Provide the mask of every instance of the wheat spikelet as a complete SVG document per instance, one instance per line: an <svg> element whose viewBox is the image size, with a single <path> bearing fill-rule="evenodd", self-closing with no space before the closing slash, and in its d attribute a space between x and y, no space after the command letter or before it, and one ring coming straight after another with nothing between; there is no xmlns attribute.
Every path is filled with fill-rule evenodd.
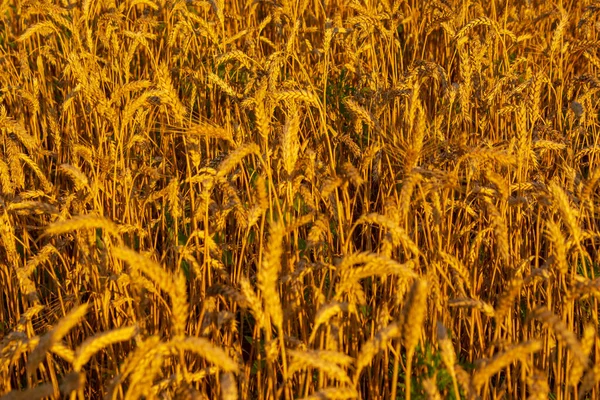
<svg viewBox="0 0 600 400"><path fill-rule="evenodd" d="M569 21L569 17L567 13L563 10L561 10L561 18L552 37L550 45L550 54L551 59L561 43L564 31L567 26Z"/></svg>
<svg viewBox="0 0 600 400"><path fill-rule="evenodd" d="M487 206L488 212L491 218L492 225L494 230L496 241L499 253L506 265L511 265L510 250L509 240L508 229L502 216L496 207L490 201L486 199Z"/></svg>
<svg viewBox="0 0 600 400"><path fill-rule="evenodd" d="M586 362L582 363L580 359L576 357L574 359L568 374L568 381L570 385L577 386L583 375L588 370L590 363L589 357L596 338L596 333L593 325L587 325L584 329L583 336L581 342L581 349L583 354L586 358Z"/></svg>
<svg viewBox="0 0 600 400"><path fill-rule="evenodd" d="M542 343L535 340L522 343L514 345L505 351L496 355L493 358L485 360L475 370L472 377L472 384L476 391L479 391L483 385L487 383L491 377L516 360L524 360L532 353L542 350Z"/></svg>
<svg viewBox="0 0 600 400"><path fill-rule="evenodd" d="M472 280L470 276L470 272L458 258L440 250L439 254L443 260L443 261L447 263L454 272L460 279L460 280L464 286L465 284L469 295L472 295L473 291L472 284Z"/></svg>
<svg viewBox="0 0 600 400"><path fill-rule="evenodd" d="M136 113L151 100L156 98L160 98L163 92L159 90L146 90L141 94L134 100L126 103L122 112L121 123L122 126L127 126L128 123L133 120Z"/></svg>
<svg viewBox="0 0 600 400"><path fill-rule="evenodd" d="M81 371L81 369L89 360L96 353L106 347L118 342L131 340L137 333L139 329L135 326L130 326L116 329L111 331L101 333L87 339L77 348L73 362L73 369L77 372Z"/></svg>
<svg viewBox="0 0 600 400"><path fill-rule="evenodd" d="M168 344L161 343L155 347L150 349L144 354L140 358L136 367L132 372L130 378L130 384L126 394L125 399L137 399L143 396L151 396L153 389L152 385L155 378L161 371L161 368L164 362L164 358L169 355L171 349Z"/></svg>
<svg viewBox="0 0 600 400"><path fill-rule="evenodd" d="M440 322L438 322L437 327L437 332L438 344L440 351L441 360L451 376L454 388L455 395L460 398L459 393L457 377L455 365L456 363L456 356L452 342L448 336L447 331L444 325Z"/></svg>
<svg viewBox="0 0 600 400"><path fill-rule="evenodd" d="M363 171L368 163L363 155L363 152L360 146L357 144L355 142L350 135L346 134L339 134L335 139L346 146L352 153L355 157L359 159L363 159L363 163L362 161L360 168Z"/></svg>
<svg viewBox="0 0 600 400"><path fill-rule="evenodd" d="M413 283L404 308L402 319L402 341L403 343L410 353L417 346L421 333L422 326L424 322L427 303L427 292L428 286L427 282L421 279L416 279Z"/></svg>
<svg viewBox="0 0 600 400"><path fill-rule="evenodd" d="M25 333L18 331L13 331L2 339L0 350L0 367L3 371L7 371L11 364L15 363L23 353L34 348L39 342L39 338L35 337L31 339L28 339Z"/></svg>
<svg viewBox="0 0 600 400"><path fill-rule="evenodd" d="M354 388L332 387L327 387L329 388L324 388L307 397L302 398L302 400L320 400L324 399L337 400L346 400L359 398L359 393Z"/></svg>
<svg viewBox="0 0 600 400"><path fill-rule="evenodd" d="M402 182L402 188L400 192L400 198L398 207L401 211L401 222L406 221L409 212L411 208L410 205L413 192L416 187L423 179L422 175L415 171L410 171L407 175Z"/></svg>
<svg viewBox="0 0 600 400"><path fill-rule="evenodd" d="M355 116L358 120L366 123L371 129L375 129L375 128L379 129L379 124L374 116L367 110L360 105L355 101L351 99L347 98L348 99L344 99L344 103L348 108Z"/></svg>
<svg viewBox="0 0 600 400"><path fill-rule="evenodd" d="M288 352L292 360L289 367L288 372L290 376L299 371L309 368L314 368L318 369L324 373L329 377L350 385L351 381L346 371L340 366L330 360L326 360L321 357L322 351L303 351L289 350Z"/></svg>
<svg viewBox="0 0 600 400"><path fill-rule="evenodd" d="M266 251L257 274L257 285L261 292L264 305L264 309L271 319L273 323L278 329L282 329L283 319L283 313L278 288L278 282L281 271L281 257L283 253L283 240L285 232L285 228L282 223L271 223L269 230L269 238Z"/></svg>
<svg viewBox="0 0 600 400"><path fill-rule="evenodd" d="M178 121L182 121L187 114L187 111L185 107L181 102L173 85L171 79L168 65L165 63L161 63L158 67L156 71L157 85L162 94L161 99L164 99L170 105L175 117Z"/></svg>
<svg viewBox="0 0 600 400"><path fill-rule="evenodd" d="M401 340L406 348L407 356L407 360L405 370L406 377L405 382L405 396L409 399L411 395L412 358L414 354L415 348L420 340L422 327L425 317L425 311L427 300L427 282L421 279L416 279L412 285L401 317L402 325ZM395 397L395 390L392 390L392 397ZM395 388L396 377L392 384Z"/></svg>
<svg viewBox="0 0 600 400"><path fill-rule="evenodd" d="M579 216L577 211L571 207L568 197L561 187L556 182L551 182L548 188L555 202L557 202L558 208L566 224L570 230L576 244L580 243L581 233L577 220Z"/></svg>
<svg viewBox="0 0 600 400"><path fill-rule="evenodd" d="M120 384L138 368L142 364L142 360L150 354L151 355L161 347L160 338L157 336L149 336L146 340L139 342L137 347L134 351L130 352L120 367L120 373L114 377L107 390L107 396L113 397Z"/></svg>
<svg viewBox="0 0 600 400"><path fill-rule="evenodd" d="M440 394L436 384L435 378L432 377L425 380L424 380L422 384L426 394L427 394L427 399L430 400L440 400L442 399L441 394Z"/></svg>
<svg viewBox="0 0 600 400"><path fill-rule="evenodd" d="M16 190L17 189L23 189L25 186L25 176L22 164L20 158L21 150L19 145L16 141L11 138L6 141L6 152L8 156L9 165L10 171L10 176Z"/></svg>
<svg viewBox="0 0 600 400"><path fill-rule="evenodd" d="M546 326L562 341L566 344L581 365L587 365L588 358L583 350L579 341L576 337L574 333L570 331L564 322L556 315L552 313L552 311L542 306L540 306L532 311L528 316L528 320L536 319L542 322Z"/></svg>
<svg viewBox="0 0 600 400"><path fill-rule="evenodd" d="M50 34L57 33L57 28L52 21L42 21L31 26L17 38L17 42L23 42L27 40L36 34L42 36L47 36Z"/></svg>
<svg viewBox="0 0 600 400"><path fill-rule="evenodd" d="M482 148L474 148L476 149L469 150L466 154L459 158L458 163L462 162L464 160L470 160L475 162L478 164L482 164L486 162L491 162L498 166L507 167L512 166L516 164L516 160L515 156L503 150Z"/></svg>
<svg viewBox="0 0 600 400"><path fill-rule="evenodd" d="M196 354L220 368L226 372L230 372L237 373L239 368L237 362L227 355L225 351L214 345L206 339L197 337L187 337L174 340L167 344L168 348L172 349L189 351Z"/></svg>
<svg viewBox="0 0 600 400"><path fill-rule="evenodd" d="M220 55L214 60L220 64L226 63L232 60L238 61L244 67L249 70L252 70L252 66L251 64L257 62L240 50L233 50L228 52L227 52Z"/></svg>
<svg viewBox="0 0 600 400"><path fill-rule="evenodd" d="M68 395L83 388L86 382L85 374L76 372L72 372L64 376L60 384L60 390L63 395Z"/></svg>
<svg viewBox="0 0 600 400"><path fill-rule="evenodd" d="M588 392L592 390L597 384L600 380L600 364L596 364L591 368L590 368L583 378L579 390L579 399L584 399Z"/></svg>
<svg viewBox="0 0 600 400"><path fill-rule="evenodd" d="M75 358L75 352L71 349L62 343L54 343L51 348L50 351L55 354L57 355L67 362L72 364Z"/></svg>
<svg viewBox="0 0 600 400"><path fill-rule="evenodd" d="M77 191L83 188L89 188L89 184L88 179L79 168L69 164L62 164L59 166L59 170L65 173L68 177L72 179L73 183L75 184L75 188Z"/></svg>
<svg viewBox="0 0 600 400"><path fill-rule="evenodd" d="M479 17L470 21L462 28L456 34L453 40L458 41L464 36L465 36L467 32L478 26L489 26L493 27L496 31L498 30L496 22L487 17Z"/></svg>
<svg viewBox="0 0 600 400"><path fill-rule="evenodd" d="M250 308L250 301L246 297L246 296L239 291L231 287L217 284L212 286L207 292L207 296L215 296L219 295L232 300L236 302L240 307L246 308Z"/></svg>
<svg viewBox="0 0 600 400"><path fill-rule="evenodd" d="M259 90L257 92L255 98L255 108L256 124L258 128L258 132L264 141L268 141L270 135L271 129L271 117L267 93L268 83L267 79L263 79L260 84Z"/></svg>
<svg viewBox="0 0 600 400"><path fill-rule="evenodd" d="M251 154L256 154L254 155L260 156L260 151L258 146L254 142L249 144L243 145L238 148L231 153L226 159L222 161L217 170L216 178L218 179L226 176L242 159Z"/></svg>
<svg viewBox="0 0 600 400"><path fill-rule="evenodd" d="M192 125L184 130L183 135L187 137L189 136L194 137L200 136L201 137L220 139L226 140L228 142L233 145L235 145L235 143L231 130L210 124L206 123L199 123Z"/></svg>
<svg viewBox="0 0 600 400"><path fill-rule="evenodd" d="M244 277L240 280L240 289L242 294L245 298L252 313L256 321L259 328L263 328L266 327L266 316L263 310L263 304L261 300L257 294L253 290L249 281Z"/></svg>
<svg viewBox="0 0 600 400"><path fill-rule="evenodd" d="M351 304L334 301L322 306L317 312L314 319L312 332L308 342L311 343L313 342L316 336L318 329L321 325L326 323L333 317L338 314L342 312L347 312L356 308Z"/></svg>
<svg viewBox="0 0 600 400"><path fill-rule="evenodd" d="M340 272L341 279L336 289L336 294L335 299L338 300L347 290L351 289L357 284L359 280L371 276L384 276L390 274L398 275L403 280L408 280L412 278L416 278L416 274L413 270L415 264L412 260L402 264L388 258L365 252L363 253L354 253L345 257L342 261L338 268ZM365 264L360 267L351 267L356 264Z"/></svg>
<svg viewBox="0 0 600 400"><path fill-rule="evenodd" d="M159 265L145 257L134 251L124 247L112 248L112 254L120 260L128 262L134 271L140 271L147 275L156 285L169 295L172 305L172 326L173 332L176 336L184 333L188 314L187 291L185 278L180 271L175 277L172 276Z"/></svg>
<svg viewBox="0 0 600 400"><path fill-rule="evenodd" d="M45 231L45 235L59 235L82 229L101 229L115 237L119 237L119 230L117 225L106 218L90 214L80 216L64 221L55 222L47 227Z"/></svg>
<svg viewBox="0 0 600 400"><path fill-rule="evenodd" d="M556 142L551 140L546 140L540 139L535 141L534 140L533 145L534 149L538 150L547 151L547 150L552 151L559 151L567 149L565 144Z"/></svg>
<svg viewBox="0 0 600 400"><path fill-rule="evenodd" d="M523 280L519 275L509 281L505 290L502 294L498 299L495 309L495 318L499 321L506 317L512 309L515 299L518 295L523 285Z"/></svg>
<svg viewBox="0 0 600 400"><path fill-rule="evenodd" d="M8 165L3 161L5 160L0 159L0 185L2 185L2 192L11 195L15 193L15 188L10 176L10 170Z"/></svg>
<svg viewBox="0 0 600 400"><path fill-rule="evenodd" d="M242 98L242 95L237 92L233 87L218 76L217 75L213 73L209 73L208 77L210 81L214 83L225 93L232 97L237 98Z"/></svg>
<svg viewBox="0 0 600 400"><path fill-rule="evenodd" d="M390 218L376 213L373 213L361 216L355 223L354 227L360 224L366 223L377 224L386 228L391 233L394 245L401 245L408 249L414 256L418 256L420 253L418 246L413 241L407 233Z"/></svg>
<svg viewBox="0 0 600 400"><path fill-rule="evenodd" d="M148 80L142 79L126 83L117 88L112 94L110 100L111 103L115 103L121 105L122 98L131 93L150 88L153 84Z"/></svg>
<svg viewBox="0 0 600 400"><path fill-rule="evenodd" d="M529 389L530 395L526 400L548 400L550 391L548 383L547 377L543 371L530 367L532 371L527 378Z"/></svg>
<svg viewBox="0 0 600 400"><path fill-rule="evenodd" d="M300 149L299 136L298 136L300 124L300 115L299 111L294 103L290 103L288 114L282 136L282 153L284 169L290 177L295 168Z"/></svg>
<svg viewBox="0 0 600 400"><path fill-rule="evenodd" d="M179 196L179 181L176 177L170 180L169 184L166 189L167 193L167 200L170 212L173 218L176 220L181 216L181 210Z"/></svg>
<svg viewBox="0 0 600 400"><path fill-rule="evenodd" d="M288 90L275 92L273 96L274 100L278 102L282 101L291 102L297 102L302 101L312 105L319 108L320 102L319 97L315 94L307 90L303 89L297 89L295 90Z"/></svg>
<svg viewBox="0 0 600 400"><path fill-rule="evenodd" d="M58 214L57 208L47 203L39 201L23 201L16 203L11 203L6 209L7 211L14 212L21 215L42 214Z"/></svg>
<svg viewBox="0 0 600 400"><path fill-rule="evenodd" d="M0 397L0 399L5 400L40 400L46 398L55 396L54 386L50 383L45 383L32 388L21 391L11 391L10 393Z"/></svg>
<svg viewBox="0 0 600 400"><path fill-rule="evenodd" d="M62 339L79 321L87 312L88 308L88 304L84 304L75 308L64 317L59 322L51 331L42 336L38 344L31 354L27 363L27 371L31 375L45 356L47 351L51 349L54 344Z"/></svg>
<svg viewBox="0 0 600 400"><path fill-rule="evenodd" d="M220 378L221 388L221 400L238 400L238 393L237 388L234 377L232 373L227 372L222 374Z"/></svg>
<svg viewBox="0 0 600 400"><path fill-rule="evenodd" d="M392 339L400 337L402 333L402 327L397 323L393 323L378 331L372 339L363 344L356 361L355 368L356 369L354 377L354 381L357 382L363 369L372 362L373 358L382 350L386 348L388 344Z"/></svg>
<svg viewBox="0 0 600 400"><path fill-rule="evenodd" d="M41 169L28 155L21 153L19 155L19 159L25 162L34 172L38 178L45 192L49 193L52 191L53 187L52 183L47 179L44 173Z"/></svg>
<svg viewBox="0 0 600 400"><path fill-rule="evenodd" d="M482 312L489 317L495 317L495 311L493 307L489 304L481 300L472 299L468 298L455 298L457 299L452 299L447 303L451 307L455 307L474 308Z"/></svg>
<svg viewBox="0 0 600 400"><path fill-rule="evenodd" d="M554 257L554 261L553 265L559 273L564 275L568 273L569 267L567 259L568 249L566 240L562 233L559 225L551 220L546 221L546 234L549 238L552 245L552 253Z"/></svg>

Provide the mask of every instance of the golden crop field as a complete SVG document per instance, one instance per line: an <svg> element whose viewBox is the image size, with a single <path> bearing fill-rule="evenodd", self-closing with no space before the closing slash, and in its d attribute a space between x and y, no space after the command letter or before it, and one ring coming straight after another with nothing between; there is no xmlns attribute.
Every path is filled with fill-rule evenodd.
<svg viewBox="0 0 600 400"><path fill-rule="evenodd" d="M583 0L126 0L5 0L1 2L0 62L0 399L532 399L600 399L599 299L600 295L600 2Z"/></svg>

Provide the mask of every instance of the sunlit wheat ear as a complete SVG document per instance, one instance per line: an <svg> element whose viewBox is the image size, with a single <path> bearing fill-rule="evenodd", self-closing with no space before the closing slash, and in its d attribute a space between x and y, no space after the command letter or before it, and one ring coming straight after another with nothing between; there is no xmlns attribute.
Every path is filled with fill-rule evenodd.
<svg viewBox="0 0 600 400"><path fill-rule="evenodd" d="M457 298L455 299L451 299L448 303L450 307L457 307L472 308L477 310L489 317L495 317L495 310L492 305L482 300L473 299L467 298Z"/></svg>
<svg viewBox="0 0 600 400"><path fill-rule="evenodd" d="M586 358L585 362L577 357L573 359L573 362L569 370L568 380L570 385L574 386L578 385L583 375L588 369L590 366L590 354L595 341L596 341L596 332L593 325L587 325L584 329L582 338L581 339L581 347L583 354Z"/></svg>
<svg viewBox="0 0 600 400"><path fill-rule="evenodd" d="M356 361L355 367L354 382L357 383L360 376L365 367L367 367L372 361L375 356L382 350L386 348L391 340L398 337L402 334L402 327L397 323L393 323L378 331L373 338L362 345L361 349Z"/></svg>
<svg viewBox="0 0 600 400"><path fill-rule="evenodd" d="M530 321L534 319L538 320L544 324L559 340L566 344L569 349L577 359L577 362L581 365L585 366L588 362L588 356L582 347L580 342L572 331L568 327L564 321L560 317L544 306L539 306L531 311L527 318Z"/></svg>
<svg viewBox="0 0 600 400"><path fill-rule="evenodd" d="M197 355L208 361L224 371L227 372L237 373L239 370L239 364L233 359L222 349L216 346L205 338L193 337L177 338L166 345L170 351L177 350L185 350Z"/></svg>
<svg viewBox="0 0 600 400"><path fill-rule="evenodd" d="M384 276L390 274L397 275L400 279L407 280L418 277L414 271L415 262L411 260L403 264L401 264L391 259L379 256L375 254L365 252L363 253L355 253L344 257L338 268L340 280L336 288L335 300L339 301L344 296L345 292L351 289L356 285L360 285L358 280L371 276Z"/></svg>
<svg viewBox="0 0 600 400"><path fill-rule="evenodd" d="M334 301L321 307L317 312L314 319L312 331L311 335L309 339L309 343L313 342L318 332L318 328L322 325L327 323L331 318L338 314L343 312L347 312L352 310L355 311L356 307L352 304L338 302Z"/></svg>
<svg viewBox="0 0 600 400"><path fill-rule="evenodd" d="M429 378L423 381L423 389L424 389L428 399L431 400L440 400L442 399L441 395L438 390L436 382L434 378Z"/></svg>
<svg viewBox="0 0 600 400"><path fill-rule="evenodd" d="M530 365L530 372L527 379L529 389L531 393L527 400L545 400L549 398L550 389L548 383L548 378L545 373L545 372L537 369Z"/></svg>
<svg viewBox="0 0 600 400"><path fill-rule="evenodd" d="M119 235L119 230L118 225L106 218L90 214L71 218L71 219L54 223L47 227L45 231L45 235L58 235L67 233L81 229L102 229L113 236L118 237Z"/></svg>
<svg viewBox="0 0 600 400"><path fill-rule="evenodd" d="M283 131L281 142L283 161L285 171L286 171L290 177L293 171L294 171L299 154L300 145L299 140L300 116L300 111L294 102L290 102L286 124Z"/></svg>
<svg viewBox="0 0 600 400"><path fill-rule="evenodd" d="M495 238L499 255L506 264L507 265L511 265L510 248L508 229L505 221L502 217L499 210L490 201L486 201L487 209L490 216L492 226L494 230Z"/></svg>
<svg viewBox="0 0 600 400"><path fill-rule="evenodd" d="M54 344L60 341L72 329L78 324L88 311L88 304L84 304L77 307L59 321L57 325L50 331L41 337L40 342L30 355L27 365L28 374L32 374L46 355L46 352L50 350Z"/></svg>
<svg viewBox="0 0 600 400"><path fill-rule="evenodd" d="M120 260L128 262L130 266L136 274L142 273L147 276L170 297L172 306L171 312L172 324L172 331L175 336L183 335L185 331L189 312L186 278L180 270L175 274L171 274L153 261L126 247L112 248L113 255Z"/></svg>
<svg viewBox="0 0 600 400"><path fill-rule="evenodd" d="M73 362L73 367L75 371L80 371L83 365L86 364L93 355L104 348L118 342L130 340L138 331L137 327L133 326L131 327L125 327L98 334L85 340L77 349L75 353L75 358Z"/></svg>
<svg viewBox="0 0 600 400"><path fill-rule="evenodd" d="M499 322L506 317L508 313L512 310L514 303L522 287L523 283L523 279L519 276L517 276L509 281L505 290L499 298L496 304L495 309L495 316Z"/></svg>
<svg viewBox="0 0 600 400"><path fill-rule="evenodd" d="M428 287L427 282L421 279L416 279L413 283L406 302L402 318L402 340L406 348L413 349L417 344L420 338L421 329L425 319L426 314Z"/></svg>
<svg viewBox="0 0 600 400"><path fill-rule="evenodd" d="M243 145L238 148L234 151L228 155L228 157L221 162L218 168L216 177L219 178L226 176L242 159L251 154L259 155L260 150L258 146L254 142L249 144Z"/></svg>
<svg viewBox="0 0 600 400"><path fill-rule="evenodd" d="M69 164L60 164L59 169L69 177L73 182L77 191L83 188L89 188L89 184L87 176L77 167Z"/></svg>
<svg viewBox="0 0 600 400"><path fill-rule="evenodd" d="M439 254L444 262L448 264L452 271L454 276L456 276L465 287L469 295L473 292L471 273L460 260L456 257L452 255L448 254L444 252L440 252Z"/></svg>
<svg viewBox="0 0 600 400"><path fill-rule="evenodd" d="M221 400L238 400L238 392L236 383L235 378L232 373L228 372L221 375Z"/></svg>
<svg viewBox="0 0 600 400"><path fill-rule="evenodd" d="M392 236L392 244L395 246L402 246L408 250L414 256L418 256L420 252L417 245L413 241L409 235L395 222L391 218L375 213L370 214L359 217L353 227L353 229L360 224L366 223L377 224L388 229Z"/></svg>
<svg viewBox="0 0 600 400"><path fill-rule="evenodd" d="M542 343L534 340L523 343L517 344L489 359L482 360L480 366L477 367L472 376L472 384L476 391L479 391L484 384L489 381L489 378L513 362L519 360L524 360L532 353L540 351L542 348Z"/></svg>
<svg viewBox="0 0 600 400"><path fill-rule="evenodd" d="M40 400L51 397L55 394L54 388L51 383L44 383L39 385L32 388L19 391L12 391L7 395L2 397L2 399L15 400Z"/></svg>
<svg viewBox="0 0 600 400"><path fill-rule="evenodd" d="M579 244L581 236L581 230L578 223L579 213L570 205L570 201L567 195L561 187L557 183L553 182L549 185L549 189L560 213L563 219L571 232L573 236L574 243Z"/></svg>
<svg viewBox="0 0 600 400"><path fill-rule="evenodd" d="M289 350L289 354L292 360L289 367L288 373L291 377L295 373L310 368L315 368L325 373L328 377L339 381L343 383L350 384L351 380L344 368L348 363L348 357L340 353L338 358L330 353L328 357L323 358L322 355L329 353L322 351L301 351Z"/></svg>
<svg viewBox="0 0 600 400"><path fill-rule="evenodd" d="M459 396L459 393L457 377L455 366L457 360L453 344L449 337L446 329L444 325L440 322L438 322L437 331L438 344L440 351L441 359L443 363L448 371L452 379L454 387L454 391L455 395Z"/></svg>
<svg viewBox="0 0 600 400"><path fill-rule="evenodd" d="M285 228L282 223L274 223L270 225L269 234L269 239L266 251L263 257L263 260L257 275L257 285L261 292L265 311L270 317L273 324L280 330L283 323L283 315L278 286L279 282L279 276L281 272L281 257L283 253L283 241L285 233Z"/></svg>
<svg viewBox="0 0 600 400"><path fill-rule="evenodd" d="M329 388L324 388L307 397L305 397L301 400L318 400L323 399L342 400L346 400L355 399L359 398L359 394L357 390L353 388L335 387L327 387Z"/></svg>

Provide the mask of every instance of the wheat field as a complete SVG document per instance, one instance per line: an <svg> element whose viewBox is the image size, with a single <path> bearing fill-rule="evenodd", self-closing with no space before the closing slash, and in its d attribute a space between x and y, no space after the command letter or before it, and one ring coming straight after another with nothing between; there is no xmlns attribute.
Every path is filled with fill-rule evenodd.
<svg viewBox="0 0 600 400"><path fill-rule="evenodd" d="M600 296L600 2L585 0L254 0L59 0L6 0L1 2L0 62L0 399L595 399L600 398L599 300Z"/></svg>

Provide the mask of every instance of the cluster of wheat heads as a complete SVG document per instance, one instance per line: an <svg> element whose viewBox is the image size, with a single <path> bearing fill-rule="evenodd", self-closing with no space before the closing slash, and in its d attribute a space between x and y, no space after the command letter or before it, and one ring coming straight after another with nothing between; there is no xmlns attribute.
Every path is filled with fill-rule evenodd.
<svg viewBox="0 0 600 400"><path fill-rule="evenodd" d="M600 294L599 91L600 3L591 1L352 0L246 1L126 0L71 1L15 0L1 3L2 27L0 38L0 395L2 399L69 398L377 399L462 398L582 399L600 397L598 298Z"/></svg>

